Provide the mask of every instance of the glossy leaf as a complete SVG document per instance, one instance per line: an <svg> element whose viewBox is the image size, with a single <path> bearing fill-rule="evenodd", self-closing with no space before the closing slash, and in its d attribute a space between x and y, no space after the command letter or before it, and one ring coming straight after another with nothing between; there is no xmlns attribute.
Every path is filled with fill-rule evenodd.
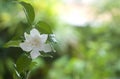
<svg viewBox="0 0 120 79"><path fill-rule="evenodd" d="M23 2L20 2L20 4L24 7L24 11L25 13L29 24L32 24L33 23L35 18L35 14L34 9L31 4Z"/></svg>
<svg viewBox="0 0 120 79"><path fill-rule="evenodd" d="M42 21L40 21L36 24L36 28L42 33L47 34L52 34L52 28L51 30L50 25Z"/></svg>
<svg viewBox="0 0 120 79"><path fill-rule="evenodd" d="M31 62L30 66L29 67L31 70L35 68L37 63L38 62Z"/></svg>
<svg viewBox="0 0 120 79"><path fill-rule="evenodd" d="M17 69L19 73L22 73L30 69L29 68L29 67L31 63L32 59L30 58L25 54L24 56L24 54L20 56L17 61L16 64Z"/></svg>
<svg viewBox="0 0 120 79"><path fill-rule="evenodd" d="M9 47L19 47L19 45L21 41L22 40L13 40L8 42L2 47L8 48Z"/></svg>

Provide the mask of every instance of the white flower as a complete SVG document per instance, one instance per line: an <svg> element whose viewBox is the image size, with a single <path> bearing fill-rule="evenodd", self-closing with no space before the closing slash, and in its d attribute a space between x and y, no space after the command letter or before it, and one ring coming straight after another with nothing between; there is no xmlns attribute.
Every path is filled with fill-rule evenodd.
<svg viewBox="0 0 120 79"><path fill-rule="evenodd" d="M46 52L50 52L52 50L49 44L46 44L46 39L47 41L48 35L46 34L40 34L38 30L34 28L30 31L30 35L25 32L24 34L25 40L23 43L20 43L20 46L24 51L29 52L30 52L31 58L34 59L36 58L41 54L38 52L42 51Z"/></svg>

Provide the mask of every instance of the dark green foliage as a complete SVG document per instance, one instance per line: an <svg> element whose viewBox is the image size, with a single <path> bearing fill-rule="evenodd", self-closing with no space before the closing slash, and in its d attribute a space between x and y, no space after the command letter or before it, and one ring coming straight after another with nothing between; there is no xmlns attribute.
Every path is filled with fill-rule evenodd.
<svg viewBox="0 0 120 79"><path fill-rule="evenodd" d="M51 31L50 25L42 21L40 21L35 25L36 27L41 33L46 34L52 34L52 29Z"/></svg>
<svg viewBox="0 0 120 79"><path fill-rule="evenodd" d="M3 47L7 48L12 47L19 47L19 45L21 41L19 40L14 41L16 40L12 41L14 40L7 42Z"/></svg>
<svg viewBox="0 0 120 79"><path fill-rule="evenodd" d="M24 54L22 55L17 59L16 66L19 73L23 73L29 70L29 67L32 60L27 54Z"/></svg>
<svg viewBox="0 0 120 79"><path fill-rule="evenodd" d="M23 2L20 2L20 4L24 7L24 11L25 13L29 24L32 25L34 21L35 17L35 14L34 9L31 4Z"/></svg>

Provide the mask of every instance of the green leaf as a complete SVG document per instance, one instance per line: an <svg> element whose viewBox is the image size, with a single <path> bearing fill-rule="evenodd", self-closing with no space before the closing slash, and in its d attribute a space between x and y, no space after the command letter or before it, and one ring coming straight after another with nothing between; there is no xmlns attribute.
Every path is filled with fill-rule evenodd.
<svg viewBox="0 0 120 79"><path fill-rule="evenodd" d="M17 61L16 64L17 69L19 73L24 73L24 72L29 70L29 66L30 66L32 60L28 55L24 54L20 56Z"/></svg>
<svg viewBox="0 0 120 79"><path fill-rule="evenodd" d="M30 68L30 70L35 70L39 68L44 68L45 66L45 61L41 58L39 57L37 58L33 60L32 60Z"/></svg>
<svg viewBox="0 0 120 79"><path fill-rule="evenodd" d="M52 34L53 33L51 27L50 29L50 25L42 21L40 21L36 24L36 28L42 33L47 34Z"/></svg>
<svg viewBox="0 0 120 79"><path fill-rule="evenodd" d="M20 2L20 4L24 7L24 11L26 15L28 22L28 23L32 24L33 23L35 18L35 14L34 9L31 4L24 2Z"/></svg>
<svg viewBox="0 0 120 79"><path fill-rule="evenodd" d="M35 68L37 64L37 62L31 62L30 67L31 70Z"/></svg>
<svg viewBox="0 0 120 79"><path fill-rule="evenodd" d="M8 48L9 47L19 47L19 45L21 41L22 40L13 40L8 42L2 47Z"/></svg>

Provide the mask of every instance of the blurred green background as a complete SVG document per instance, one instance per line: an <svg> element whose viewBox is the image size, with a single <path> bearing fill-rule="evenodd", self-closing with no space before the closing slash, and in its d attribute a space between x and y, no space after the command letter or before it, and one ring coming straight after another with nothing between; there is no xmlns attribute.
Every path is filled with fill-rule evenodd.
<svg viewBox="0 0 120 79"><path fill-rule="evenodd" d="M120 0L99 0L101 1L95 0L0 0L0 79L13 79L12 75L13 69L13 62L16 62L16 59L22 54L22 50L19 48L3 48L3 45L8 41L16 38L12 38L15 36L22 37L22 36L24 32L28 27L23 9L23 7L19 4L15 2L18 1L24 1L29 3L32 4L35 10L36 16L36 20L41 20L46 22L50 24L52 29L56 36L58 43L58 44L55 48L57 52L53 54L53 58L45 57L40 57L35 60L38 63L31 74L31 75L30 79L119 79L120 77Z"/></svg>

